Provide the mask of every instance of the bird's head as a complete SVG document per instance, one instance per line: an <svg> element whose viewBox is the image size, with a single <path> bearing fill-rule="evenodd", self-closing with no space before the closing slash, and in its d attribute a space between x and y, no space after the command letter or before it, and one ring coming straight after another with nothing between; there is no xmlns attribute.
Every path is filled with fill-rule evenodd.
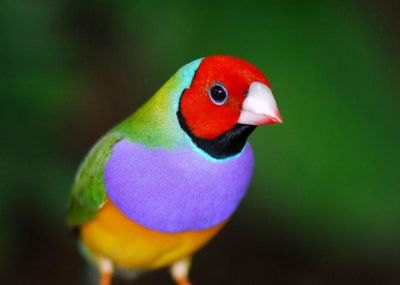
<svg viewBox="0 0 400 285"><path fill-rule="evenodd" d="M180 126L190 137L197 146L208 154L215 158L226 158L239 153L243 148L248 137L256 126L281 123L282 119L271 91L269 82L260 70L253 65L244 60L229 56L216 55L203 58L193 74L190 84L180 95L177 114ZM186 68L190 71L193 66L189 64L181 70L184 74Z"/></svg>

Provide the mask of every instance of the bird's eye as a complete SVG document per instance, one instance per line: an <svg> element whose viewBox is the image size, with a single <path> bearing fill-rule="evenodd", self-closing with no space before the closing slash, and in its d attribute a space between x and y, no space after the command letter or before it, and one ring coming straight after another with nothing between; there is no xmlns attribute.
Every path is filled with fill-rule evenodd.
<svg viewBox="0 0 400 285"><path fill-rule="evenodd" d="M227 101L228 97L228 93L226 89L222 84L218 83L215 83L209 90L209 95L214 104L218 105L222 105Z"/></svg>

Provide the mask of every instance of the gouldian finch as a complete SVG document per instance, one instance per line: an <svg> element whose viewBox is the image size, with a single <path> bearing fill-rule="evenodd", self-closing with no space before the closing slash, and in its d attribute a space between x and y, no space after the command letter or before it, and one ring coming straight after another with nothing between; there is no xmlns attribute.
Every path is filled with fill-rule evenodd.
<svg viewBox="0 0 400 285"><path fill-rule="evenodd" d="M147 103L111 130L96 143L83 161L75 179L68 208L68 222L71 227L78 229L81 248L86 258L98 268L100 285L109 285L114 272L133 272L168 267L176 284L190 285L188 274L192 255L219 232L238 206L247 190L252 177L254 162L253 153L247 139L257 126L283 122L268 81L260 70L246 61L230 56L215 55L198 59L185 65L176 72Z"/></svg>

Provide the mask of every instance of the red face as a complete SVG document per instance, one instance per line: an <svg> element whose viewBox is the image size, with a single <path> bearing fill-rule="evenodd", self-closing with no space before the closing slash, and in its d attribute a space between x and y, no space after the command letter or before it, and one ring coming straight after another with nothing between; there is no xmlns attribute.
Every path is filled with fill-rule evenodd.
<svg viewBox="0 0 400 285"><path fill-rule="evenodd" d="M251 83L258 82L265 84L269 87L269 83L263 74L256 67L245 61L240 59L228 56L211 56L203 59L195 75L190 88L184 92L180 101L180 109L186 123L193 135L200 138L207 139L213 139L234 128L238 122L242 107L243 102L249 89Z"/></svg>

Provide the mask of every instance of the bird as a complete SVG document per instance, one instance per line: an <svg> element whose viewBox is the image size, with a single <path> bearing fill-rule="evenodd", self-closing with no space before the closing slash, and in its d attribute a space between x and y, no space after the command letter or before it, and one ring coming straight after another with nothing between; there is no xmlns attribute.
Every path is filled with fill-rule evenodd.
<svg viewBox="0 0 400 285"><path fill-rule="evenodd" d="M179 285L190 285L189 273L192 256L220 231L235 211L246 193L252 178L254 166L254 153L247 139L257 126L282 123L282 118L271 90L270 83L262 72L254 65L245 60L227 55L212 55L194 60L180 68L144 105L110 130L93 146L81 163L74 180L67 208L67 224L77 231L81 251L88 261L98 269L99 285L111 285L114 274L149 271L161 268L169 268L173 281Z"/></svg>

